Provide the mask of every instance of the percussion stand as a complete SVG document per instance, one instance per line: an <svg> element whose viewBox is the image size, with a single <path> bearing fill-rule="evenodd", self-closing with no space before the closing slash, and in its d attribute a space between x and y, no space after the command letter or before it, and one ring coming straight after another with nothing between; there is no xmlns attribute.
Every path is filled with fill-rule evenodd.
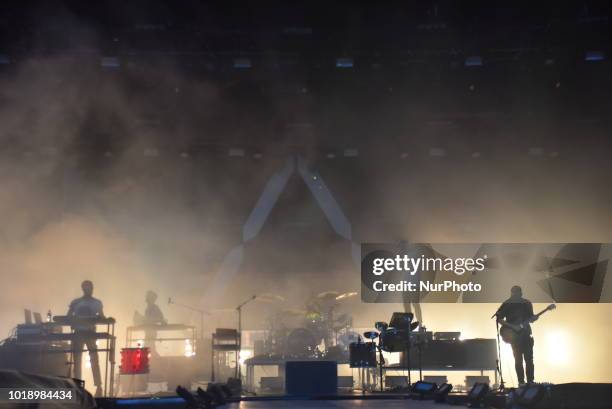
<svg viewBox="0 0 612 409"><path fill-rule="evenodd" d="M496 319L497 345L497 349L496 370L498 374L499 372L500 379L499 388L498 386L499 391L504 392L505 390L505 386L502 371L501 354L500 331L500 326L498 320Z"/></svg>
<svg viewBox="0 0 612 409"><path fill-rule="evenodd" d="M416 342L418 352L418 356L419 376L419 380L421 381L423 380L422 375L422 350L423 338L422 340L421 335L420 332L417 336L417 344Z"/></svg>
<svg viewBox="0 0 612 409"><path fill-rule="evenodd" d="M240 354L241 350L242 330L242 308L247 304L257 298L257 295L253 295L253 296L243 302L236 307L236 310L238 314L238 341L237 339L238 349L236 359L236 364L235 377L239 380L241 380L241 365L239 361Z"/></svg>
<svg viewBox="0 0 612 409"><path fill-rule="evenodd" d="M411 379L411 359L410 355L411 343L410 338L408 338L405 351L407 367L408 375L408 387L412 386Z"/></svg>
<svg viewBox="0 0 612 409"><path fill-rule="evenodd" d="M378 350L379 356L379 380L380 384L379 388L382 393L384 389L383 380L383 374L384 360L382 348L381 349L380 345L376 345L376 349ZM374 341L371 342L374 343Z"/></svg>

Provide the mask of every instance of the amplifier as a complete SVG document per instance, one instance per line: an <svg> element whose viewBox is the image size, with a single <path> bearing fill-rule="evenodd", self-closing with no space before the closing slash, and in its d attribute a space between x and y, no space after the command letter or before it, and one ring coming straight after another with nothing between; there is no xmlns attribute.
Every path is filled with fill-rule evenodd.
<svg viewBox="0 0 612 409"><path fill-rule="evenodd" d="M461 332L435 332L433 335L434 340L449 341L456 341L460 340Z"/></svg>
<svg viewBox="0 0 612 409"><path fill-rule="evenodd" d="M471 388L477 383L489 384L490 380L489 376L484 375L486 376L466 376L465 381L465 385L467 389Z"/></svg>
<svg viewBox="0 0 612 409"><path fill-rule="evenodd" d="M438 386L448 382L447 376L445 375L426 375L423 377L423 381L436 383Z"/></svg>
<svg viewBox="0 0 612 409"><path fill-rule="evenodd" d="M338 388L353 388L354 384L353 376L338 376L338 381L337 379L338 384Z"/></svg>
<svg viewBox="0 0 612 409"><path fill-rule="evenodd" d="M39 324L18 324L16 331L16 335L18 340L25 340L40 337L43 335L43 326Z"/></svg>
<svg viewBox="0 0 612 409"><path fill-rule="evenodd" d="M284 387L284 378L276 376L277 377L267 376L262 376L260 380L260 389L267 391L282 391Z"/></svg>

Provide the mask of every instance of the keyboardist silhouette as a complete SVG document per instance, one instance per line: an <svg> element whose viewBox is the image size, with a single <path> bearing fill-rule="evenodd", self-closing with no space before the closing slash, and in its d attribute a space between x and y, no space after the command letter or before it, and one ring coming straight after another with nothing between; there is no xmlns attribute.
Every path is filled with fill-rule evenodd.
<svg viewBox="0 0 612 409"><path fill-rule="evenodd" d="M73 377L81 379L82 371L82 360L83 346L86 345L89 353L94 383L96 387L96 395L101 395L101 378L95 332L97 327L93 321L86 321L89 319L104 318L103 305L101 301L92 296L94 287L92 281L84 280L81 285L83 296L73 300L70 304L67 316L75 320L71 325L75 335L72 345L73 361L74 364Z"/></svg>

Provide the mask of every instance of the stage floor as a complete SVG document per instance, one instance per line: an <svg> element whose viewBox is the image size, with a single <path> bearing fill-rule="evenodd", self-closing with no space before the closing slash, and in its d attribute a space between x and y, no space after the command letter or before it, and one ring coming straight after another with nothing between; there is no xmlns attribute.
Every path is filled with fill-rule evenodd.
<svg viewBox="0 0 612 409"><path fill-rule="evenodd" d="M346 408L381 409L435 409L456 408L458 407L446 404L436 403L432 401L423 401L396 399L351 399L349 400L309 400L257 401L245 401L237 403L231 403L224 407L231 409L342 409Z"/></svg>

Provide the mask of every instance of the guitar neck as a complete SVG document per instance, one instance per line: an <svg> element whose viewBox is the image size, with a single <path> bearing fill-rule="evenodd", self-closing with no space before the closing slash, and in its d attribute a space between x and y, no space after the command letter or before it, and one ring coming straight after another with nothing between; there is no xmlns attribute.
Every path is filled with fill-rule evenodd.
<svg viewBox="0 0 612 409"><path fill-rule="evenodd" d="M551 308L545 308L545 309L541 311L534 316L539 317L545 313L551 310L549 309Z"/></svg>

